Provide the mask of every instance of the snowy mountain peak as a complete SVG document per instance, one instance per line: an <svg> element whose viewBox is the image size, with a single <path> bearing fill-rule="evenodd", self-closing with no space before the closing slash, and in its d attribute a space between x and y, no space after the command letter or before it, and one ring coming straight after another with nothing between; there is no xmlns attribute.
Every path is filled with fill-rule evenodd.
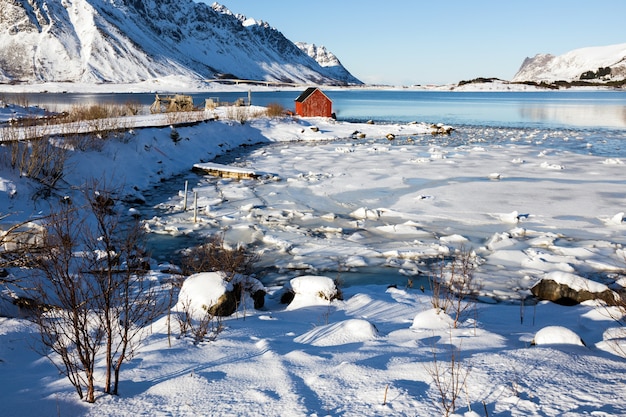
<svg viewBox="0 0 626 417"><path fill-rule="evenodd" d="M172 76L194 81L218 78L222 77L313 84L341 85L362 83L342 67L324 67L298 48L278 31L262 21L235 14L217 2L211 6L191 0L72 0L39 0L35 2L0 0L0 80L4 83L78 82L85 83L132 83Z"/></svg>
<svg viewBox="0 0 626 417"><path fill-rule="evenodd" d="M296 42L295 45L302 51L317 62L322 67L334 75L336 78L344 80L351 84L360 84L361 82L350 74L341 63L337 57L323 46L315 46L317 45L301 42Z"/></svg>
<svg viewBox="0 0 626 417"><path fill-rule="evenodd" d="M532 58L526 58L512 81L517 82L532 81L536 82L573 81L584 80L602 82L626 79L626 43L613 45L596 47L589 47L577 49L558 56L547 54L539 54Z"/></svg>
<svg viewBox="0 0 626 417"><path fill-rule="evenodd" d="M310 44L302 42L297 42L294 44L303 51L307 53L307 55L315 59L321 66L325 67L341 65L341 64L337 57L326 49L324 46L319 46L319 47L314 44Z"/></svg>

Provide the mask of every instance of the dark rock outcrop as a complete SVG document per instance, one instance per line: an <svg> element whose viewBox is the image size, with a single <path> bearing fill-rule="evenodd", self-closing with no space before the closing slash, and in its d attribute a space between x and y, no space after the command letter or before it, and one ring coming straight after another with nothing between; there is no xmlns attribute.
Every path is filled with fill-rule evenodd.
<svg viewBox="0 0 626 417"><path fill-rule="evenodd" d="M563 305L575 305L588 300L602 300L608 305L618 305L620 298L618 294L602 284L572 274L561 272L554 272L549 274L534 285L531 289L532 294L539 299L551 301Z"/></svg>

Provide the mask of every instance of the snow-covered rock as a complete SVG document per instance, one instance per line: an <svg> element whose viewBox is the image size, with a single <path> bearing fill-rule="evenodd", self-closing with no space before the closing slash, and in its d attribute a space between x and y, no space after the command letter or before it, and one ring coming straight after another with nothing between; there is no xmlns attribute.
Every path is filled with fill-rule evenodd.
<svg viewBox="0 0 626 417"><path fill-rule="evenodd" d="M375 340L378 336L378 331L374 325L366 320L360 319L351 319L340 322L316 327L310 331L294 339L295 342L300 343L310 344L314 346L336 346L351 343L366 342L364 341Z"/></svg>
<svg viewBox="0 0 626 417"><path fill-rule="evenodd" d="M538 331L533 339L532 344L537 345L569 344L574 345L585 346L584 342L574 331L562 326L547 326Z"/></svg>
<svg viewBox="0 0 626 417"><path fill-rule="evenodd" d="M185 280L181 288L174 311L187 311L195 318L200 319L208 312L213 315L228 316L234 313L240 305L247 305L246 299L250 298L253 302L250 308L259 308L263 306L265 290L262 284L256 279L238 274L231 277L223 272L202 272L190 276ZM242 290L246 296L242 301Z"/></svg>
<svg viewBox="0 0 626 417"><path fill-rule="evenodd" d="M454 328L454 321L449 315L439 308L432 308L419 313L414 318L411 327L412 330L444 330Z"/></svg>
<svg viewBox="0 0 626 417"><path fill-rule="evenodd" d="M308 275L292 278L287 286L288 293L294 297L287 297L287 299L292 298L287 309L296 309L309 306L322 305L326 305L333 300L341 298L341 293L337 287L333 279L323 276Z"/></svg>
<svg viewBox="0 0 626 417"><path fill-rule="evenodd" d="M605 285L574 274L569 272L559 271L553 271L548 274L531 288L533 295L541 299L555 302L561 304L570 305L596 299L602 300L610 305L614 305L619 300L619 296Z"/></svg>

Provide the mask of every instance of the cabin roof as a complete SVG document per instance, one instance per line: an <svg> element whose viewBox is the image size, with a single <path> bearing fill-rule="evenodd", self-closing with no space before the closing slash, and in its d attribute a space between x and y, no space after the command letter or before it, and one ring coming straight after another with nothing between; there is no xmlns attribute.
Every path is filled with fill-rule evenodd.
<svg viewBox="0 0 626 417"><path fill-rule="evenodd" d="M303 102L315 91L320 89L316 87L315 87L309 87L303 92L294 100L297 102ZM320 91L330 102L330 99L320 90Z"/></svg>

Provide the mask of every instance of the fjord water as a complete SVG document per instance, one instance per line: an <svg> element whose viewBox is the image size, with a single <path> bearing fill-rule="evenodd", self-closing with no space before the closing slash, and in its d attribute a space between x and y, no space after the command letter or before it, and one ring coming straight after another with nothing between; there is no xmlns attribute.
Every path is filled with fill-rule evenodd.
<svg viewBox="0 0 626 417"><path fill-rule="evenodd" d="M590 91L572 90L517 92L513 91L481 92L410 90L329 89L324 91L333 101L333 108L339 120L360 121L373 120L379 122L441 122L455 126L464 125L502 127L626 129L626 91ZM3 93L0 98L10 102L21 102L25 100L31 105L38 105L47 109L60 111L72 106L100 103L121 103L134 102L143 105L146 110L154 100L154 93L115 93L108 94L68 93L37 93L19 94ZM299 94L298 90L285 91L250 91L252 104L264 106L270 103L277 103L288 109L294 109L294 100ZM221 90L192 94L195 104L199 106L208 98L216 98L222 101L233 102L240 98L248 99L248 91L225 92Z"/></svg>

